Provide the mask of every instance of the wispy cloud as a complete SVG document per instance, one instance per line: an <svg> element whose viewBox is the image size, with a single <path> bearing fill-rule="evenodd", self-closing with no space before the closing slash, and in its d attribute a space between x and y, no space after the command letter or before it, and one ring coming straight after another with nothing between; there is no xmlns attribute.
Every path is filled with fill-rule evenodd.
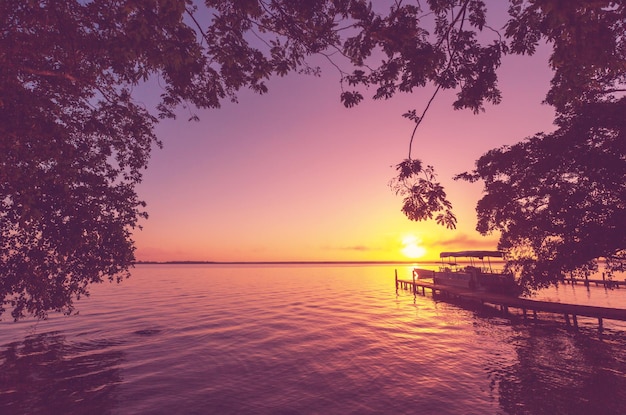
<svg viewBox="0 0 626 415"><path fill-rule="evenodd" d="M362 245L357 245L355 246L340 247L336 249L338 249L344 251L353 251L364 252L368 252L376 250L374 248Z"/></svg>
<svg viewBox="0 0 626 415"><path fill-rule="evenodd" d="M438 242L437 245L441 247L453 247L456 249L463 247L467 249L495 249L497 245L497 240L494 238L486 238L482 237L478 238L465 234L461 234L453 238L444 240Z"/></svg>

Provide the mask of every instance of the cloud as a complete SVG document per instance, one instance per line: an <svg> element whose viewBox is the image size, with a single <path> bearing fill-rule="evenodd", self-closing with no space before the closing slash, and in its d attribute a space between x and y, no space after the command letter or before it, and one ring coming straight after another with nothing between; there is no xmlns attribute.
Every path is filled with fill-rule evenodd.
<svg viewBox="0 0 626 415"><path fill-rule="evenodd" d="M352 246L323 246L321 249L331 251L340 251L361 252L381 252L385 250L380 247L376 247L364 245L354 245Z"/></svg>
<svg viewBox="0 0 626 415"><path fill-rule="evenodd" d="M456 249L470 249L474 250L483 249L487 250L490 249L495 249L497 246L497 239L493 239L481 237L479 238L473 237L466 234L461 234L458 236L453 238L440 241L435 243L438 247L452 247Z"/></svg>
<svg viewBox="0 0 626 415"><path fill-rule="evenodd" d="M361 245L356 245L358 246L353 246L343 247L337 248L340 250L349 251L368 252L376 250L370 247Z"/></svg>

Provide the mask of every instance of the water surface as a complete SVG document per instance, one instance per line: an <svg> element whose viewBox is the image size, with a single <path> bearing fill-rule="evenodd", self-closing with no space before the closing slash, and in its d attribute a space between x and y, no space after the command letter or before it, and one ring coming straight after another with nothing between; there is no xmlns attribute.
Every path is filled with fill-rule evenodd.
<svg viewBox="0 0 626 415"><path fill-rule="evenodd" d="M509 318L488 310L471 310L405 291L395 291L393 274L396 267L401 276L410 274L410 268L389 266L349 266L139 265L133 272L133 277L120 285L104 284L95 288L91 297L78 303L79 316L53 316L44 322L0 322L0 413L14 414L245 414L621 414L626 413L626 325L606 321L604 334L598 335L596 320L582 321L580 331L568 330L558 317L543 316L537 324ZM599 288L562 286L546 295L561 301L570 299L624 305L626 289L609 291Z"/></svg>

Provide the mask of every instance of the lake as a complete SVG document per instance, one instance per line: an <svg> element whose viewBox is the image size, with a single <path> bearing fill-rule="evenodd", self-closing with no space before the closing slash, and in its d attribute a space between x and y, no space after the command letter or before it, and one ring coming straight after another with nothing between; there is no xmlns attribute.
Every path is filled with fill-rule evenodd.
<svg viewBox="0 0 626 415"><path fill-rule="evenodd" d="M409 276L412 267L385 265L137 265L131 278L119 285L106 283L93 287L91 296L76 303L81 314L68 317L52 314L47 321L0 322L0 414L552 414L626 414L626 323L605 321L605 331L599 335L596 320L579 318L580 330L567 329L561 316L540 315L538 322L506 317L488 309L469 309L394 288L394 269L402 276ZM626 290L564 286L541 293L543 299L626 308Z"/></svg>

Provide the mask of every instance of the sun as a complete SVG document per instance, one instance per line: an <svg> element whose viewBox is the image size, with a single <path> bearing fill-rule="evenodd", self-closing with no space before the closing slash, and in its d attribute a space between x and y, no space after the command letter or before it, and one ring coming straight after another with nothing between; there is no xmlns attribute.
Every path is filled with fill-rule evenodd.
<svg viewBox="0 0 626 415"><path fill-rule="evenodd" d="M403 247L401 251L406 257L414 259L422 257L426 254L426 249L422 246L420 244L421 241L416 237L411 235L404 238L402 242Z"/></svg>

